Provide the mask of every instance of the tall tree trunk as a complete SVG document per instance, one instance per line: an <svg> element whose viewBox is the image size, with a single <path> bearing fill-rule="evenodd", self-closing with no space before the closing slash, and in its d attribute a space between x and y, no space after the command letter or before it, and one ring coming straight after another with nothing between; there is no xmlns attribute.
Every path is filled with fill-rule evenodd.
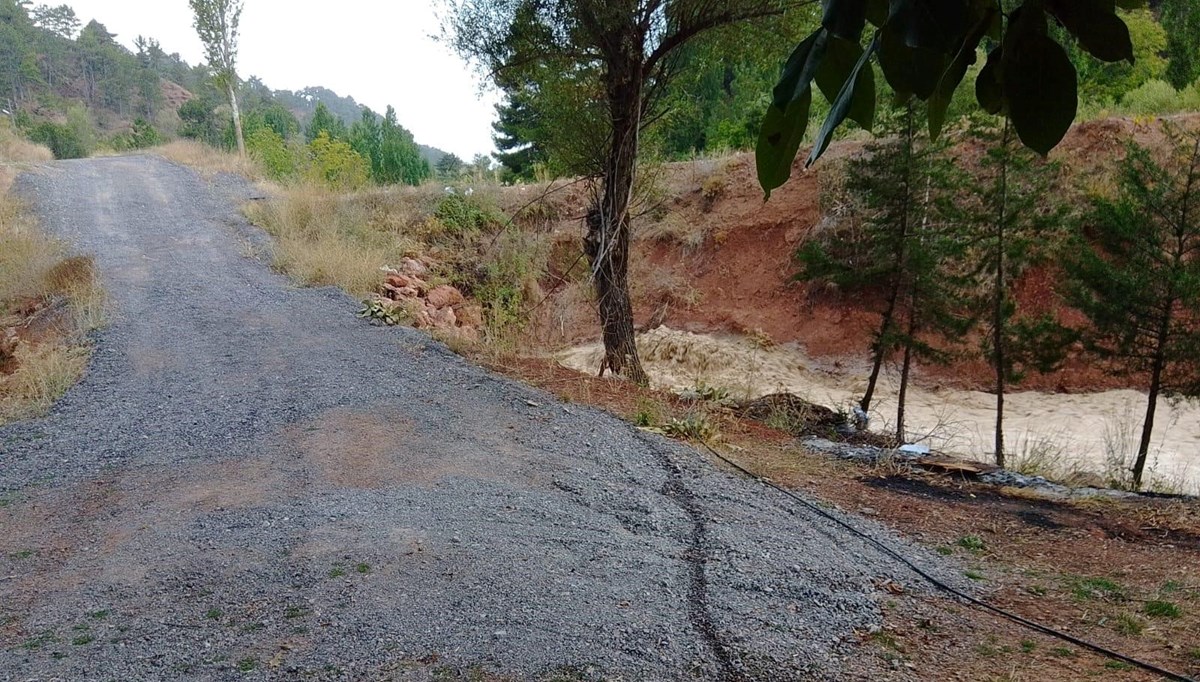
<svg viewBox="0 0 1200 682"><path fill-rule="evenodd" d="M883 315L879 329L872 346L873 361L872 368L864 394L859 404L864 414L869 413L870 407L880 374L887 347L886 342L894 322L894 317L899 291L899 286L893 286L892 290L889 295L888 303Z"/></svg>
<svg viewBox="0 0 1200 682"><path fill-rule="evenodd" d="M1001 141L1003 151L997 212L996 233L996 268L994 284L993 335L993 359L996 377L995 461L998 466L1005 467L1004 412L1007 373L1005 349L1005 327L1004 310L1006 299L1005 262L1008 185L1009 145L1010 123L1006 116Z"/></svg>
<svg viewBox="0 0 1200 682"><path fill-rule="evenodd" d="M606 369L623 375L641 385L649 383L637 353L628 275L630 243L630 223L629 212L635 178L642 112L642 83L641 60L636 57L619 64L611 64L606 76L612 131L608 155L604 163L602 193L588 215L588 232L583 244L590 262L594 279L606 357L600 369L602 375Z"/></svg>
<svg viewBox="0 0 1200 682"><path fill-rule="evenodd" d="M1171 322L1171 309L1175 306L1173 301L1168 303L1166 311L1160 323L1157 333L1155 353L1151 370L1151 380L1146 411L1136 458L1132 469L1134 490L1141 490L1145 467L1151 442L1158 399L1162 389L1162 377L1166 363L1165 354Z"/></svg>
<svg viewBox="0 0 1200 682"><path fill-rule="evenodd" d="M236 143L237 143L239 155L245 156L246 152L240 110L236 94L236 87L233 79L230 79L227 88L228 94L230 101L235 131Z"/></svg>
<svg viewBox="0 0 1200 682"><path fill-rule="evenodd" d="M910 286L909 309L909 316L904 348L898 396L896 433L898 442L902 444L906 442L905 426L906 416L906 400L912 361L914 340L918 330L918 324L917 303L919 294L917 285L914 281Z"/></svg>

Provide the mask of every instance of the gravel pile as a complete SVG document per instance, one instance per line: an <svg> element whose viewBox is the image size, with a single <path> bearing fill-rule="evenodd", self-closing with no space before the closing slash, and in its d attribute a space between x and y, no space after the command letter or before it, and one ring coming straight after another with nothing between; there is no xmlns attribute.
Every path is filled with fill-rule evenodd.
<svg viewBox="0 0 1200 682"><path fill-rule="evenodd" d="M847 532L753 482L719 469L689 448L641 432L597 410L571 405L472 366L417 331L371 327L355 317L357 303L333 290L298 289L247 254L246 243L267 244L233 210L230 196L249 197L250 189L226 177L207 185L192 172L152 156L62 162L20 179L19 186L52 229L96 257L114 304L111 324L97 336L94 360L84 380L44 419L0 429L0 679L442 679L451 671L484 670L526 679L847 679L858 669L860 635L881 623L879 580L890 579L919 590L916 577ZM851 522L943 575L956 572L860 518Z"/></svg>

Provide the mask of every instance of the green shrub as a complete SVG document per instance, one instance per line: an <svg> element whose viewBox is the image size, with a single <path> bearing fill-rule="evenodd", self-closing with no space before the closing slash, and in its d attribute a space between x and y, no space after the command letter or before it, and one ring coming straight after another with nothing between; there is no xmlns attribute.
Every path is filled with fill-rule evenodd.
<svg viewBox="0 0 1200 682"><path fill-rule="evenodd" d="M111 141L111 146L117 151L144 149L160 145L163 141L161 136L151 123L142 118L138 118L134 122L130 132L115 135Z"/></svg>
<svg viewBox="0 0 1200 682"><path fill-rule="evenodd" d="M138 118L133 122L131 137L135 149L143 149L153 147L162 143L162 137L150 122L142 118Z"/></svg>
<svg viewBox="0 0 1200 682"><path fill-rule="evenodd" d="M29 134L31 141L48 146L56 159L74 159L87 157L90 153L84 142L76 132L70 127L49 121L45 121L35 125Z"/></svg>
<svg viewBox="0 0 1200 682"><path fill-rule="evenodd" d="M496 213L482 206L470 197L455 193L446 195L439 203L434 214L438 220L449 232L460 234L474 232L490 228L494 229L500 226L502 221Z"/></svg>
<svg viewBox="0 0 1200 682"><path fill-rule="evenodd" d="M284 140L273 128L262 126L253 130L246 140L247 153L262 165L268 177L274 180L282 180L295 176L297 169L297 161L295 155Z"/></svg>
<svg viewBox="0 0 1200 682"><path fill-rule="evenodd" d="M333 188L351 190L361 188L368 183L370 176L370 167L368 162L350 147L347 142L332 139L323 130L309 145L311 160L310 174L315 178Z"/></svg>
<svg viewBox="0 0 1200 682"><path fill-rule="evenodd" d="M1121 99L1120 110L1127 115L1163 115L1200 110L1200 84L1195 84L1179 92L1164 80L1153 79L1126 93Z"/></svg>
<svg viewBox="0 0 1200 682"><path fill-rule="evenodd" d="M497 241L489 257L485 259L481 269L482 278L474 288L474 295L484 308L487 326L493 333L520 327L524 320L524 309L537 301L527 301L527 293L536 289L537 280L545 263L545 252L532 237L514 230L505 232Z"/></svg>

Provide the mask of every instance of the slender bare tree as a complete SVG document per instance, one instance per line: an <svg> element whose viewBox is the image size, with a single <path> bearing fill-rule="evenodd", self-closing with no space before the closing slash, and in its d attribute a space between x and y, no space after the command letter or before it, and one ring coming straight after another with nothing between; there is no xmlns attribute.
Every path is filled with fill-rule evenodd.
<svg viewBox="0 0 1200 682"><path fill-rule="evenodd" d="M206 59L217 86L227 93L231 108L239 154L245 155L245 146L240 111L236 93L238 82L236 67L238 49L240 17L243 9L243 0L188 0L194 16L194 27L204 47Z"/></svg>

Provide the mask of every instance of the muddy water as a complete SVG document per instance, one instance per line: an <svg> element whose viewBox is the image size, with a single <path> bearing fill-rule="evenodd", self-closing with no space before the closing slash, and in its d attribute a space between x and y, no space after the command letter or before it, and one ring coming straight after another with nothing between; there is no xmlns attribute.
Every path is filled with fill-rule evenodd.
<svg viewBox="0 0 1200 682"><path fill-rule="evenodd" d="M697 334L660 327L639 337L638 345L645 367L656 387L679 390L702 383L726 389L738 399L785 391L835 408L847 408L860 398L866 386L867 368L844 369L822 366L794 347L763 347L746 338ZM1005 435L1010 458L1036 459L1057 472L1085 471L1103 475L1120 458L1136 451L1146 395L1129 389L1086 394L1015 393L1007 395ZM932 449L982 460L992 459L995 397L984 392L910 387L906 410L907 440L929 444ZM1175 405L1160 403L1147 479L1200 493L1200 406L1187 403ZM871 409L871 429L885 432L894 430L897 381L893 373L882 380ZM592 373L600 364L602 349L597 343L569 350L558 356L562 365Z"/></svg>

